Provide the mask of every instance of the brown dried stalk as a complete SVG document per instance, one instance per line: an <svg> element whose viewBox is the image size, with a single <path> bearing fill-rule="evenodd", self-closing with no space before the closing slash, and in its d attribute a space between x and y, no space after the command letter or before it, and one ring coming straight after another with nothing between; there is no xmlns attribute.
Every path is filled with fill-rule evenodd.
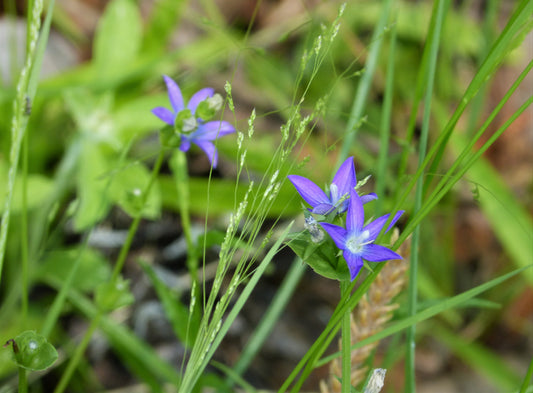
<svg viewBox="0 0 533 393"><path fill-rule="evenodd" d="M399 306L395 303L391 303L394 298L403 288L406 281L405 273L408 267L408 262L410 254L410 238L400 246L398 253L405 259L388 261L374 281L367 292L361 299L351 316L351 342L354 344L381 331L392 316L392 311ZM355 386L365 379L368 369L364 363L379 342L377 341L352 351L351 356L351 385ZM340 357L330 362L330 375L328 379L320 382L320 393L334 393L341 392L341 383L342 367ZM393 234L393 238L397 238L397 234ZM341 348L341 342L339 338L339 348Z"/></svg>

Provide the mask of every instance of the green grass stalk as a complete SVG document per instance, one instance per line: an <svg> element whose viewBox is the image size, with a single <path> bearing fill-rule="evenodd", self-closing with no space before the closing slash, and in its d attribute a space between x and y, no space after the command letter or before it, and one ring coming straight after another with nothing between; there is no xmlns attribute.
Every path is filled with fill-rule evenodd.
<svg viewBox="0 0 533 393"><path fill-rule="evenodd" d="M392 109L394 86L395 58L396 39L397 35L396 24L394 21L391 28L390 45L388 55L388 59L386 82L380 129L379 151L376 175L376 195L385 195L385 190L387 175L387 166L389 154L389 146ZM382 210L383 202L383 198L378 198L375 202L375 215L380 217ZM397 20L396 15L393 20Z"/></svg>
<svg viewBox="0 0 533 393"><path fill-rule="evenodd" d="M43 6L43 0L35 0L33 7L28 9L28 19L29 33L27 37L28 49L24 66L21 71L16 90L16 97L14 101L11 131L12 136L9 160L10 164L8 173L7 190L1 221L0 232L0 283L2 278L3 265L6 248L7 235L9 227L12 200L22 144L28 122L28 118L25 114L25 110L27 97L31 100L35 94L30 91L30 83L31 73L40 68L40 64L38 62L34 65L37 43L39 35L39 29L41 24L40 17Z"/></svg>
<svg viewBox="0 0 533 393"><path fill-rule="evenodd" d="M341 338L342 366L342 378L341 393L351 393L351 348L350 350L351 342L351 310L347 308L342 318ZM347 281L343 281L340 283L341 297L351 288Z"/></svg>
<svg viewBox="0 0 533 393"><path fill-rule="evenodd" d="M426 84L427 88L425 97L423 119L419 147L419 166L422 166L426 156L430 122L431 108L438 50L439 46L441 29L444 21L445 12L448 7L448 2L444 0L439 0L435 5L434 12L436 16L434 25L429 43L431 48L429 57L428 68L422 71L427 77ZM408 315L412 316L416 314L418 306L418 287L417 283L418 273L418 255L420 236L420 224L414 230L412 236L412 249L410 262L408 296ZM415 392L416 388L415 367L415 345L416 323L409 327L407 334L405 380L405 392ZM422 205L422 201L424 186L424 176L419 176L415 193L414 213L418 212Z"/></svg>
<svg viewBox="0 0 533 393"><path fill-rule="evenodd" d="M21 310L23 325L26 323L28 311L28 290L29 284L28 269L29 257L28 259L29 247L28 224L27 193L28 167L28 143L29 138L27 133L23 137L22 156L22 207L20 220L21 228L21 299Z"/></svg>
<svg viewBox="0 0 533 393"><path fill-rule="evenodd" d="M54 391L54 393L62 393L66 388L71 378L87 347L94 332L98 327L102 315L100 311L91 321L91 322L81 341L77 346L73 356L70 360L65 371L63 373L59 382Z"/></svg>
<svg viewBox="0 0 533 393"><path fill-rule="evenodd" d="M365 65L365 69L362 77L357 89L343 137L343 142L338 159L337 167L349 156L358 130L358 124L360 124L375 71L377 67L378 61L386 24L388 20L392 2L392 0L386 0L378 22L373 32L371 40L371 47Z"/></svg>
<svg viewBox="0 0 533 393"><path fill-rule="evenodd" d="M90 236L86 235L80 248L77 257L71 267L66 279L62 284L57 295L54 299L52 305L46 314L45 320L41 329L41 333L44 337L49 338L56 323L61 313L67 297L67 295L71 287L78 270L81 263L83 253L86 249L89 237Z"/></svg>
<svg viewBox="0 0 533 393"><path fill-rule="evenodd" d="M294 393L298 392L306 379L315 367L319 359L326 350L331 342L336 336L338 331L341 327L341 321L344 314L347 310L352 310L357 304L361 298L368 290L371 284L376 278L385 264L379 264L369 276L367 276L357 289L348 299L348 297L358 281L354 280L350 285L349 291L341 298L328 323L322 332L285 381L278 391L280 393L288 391L289 387L295 380L300 375L298 379L290 391Z"/></svg>
<svg viewBox="0 0 533 393"><path fill-rule="evenodd" d="M426 198L426 202L418 213L412 217L396 243L400 243L412 232L414 228L444 196L467 171L474 163L526 109L533 101L531 96L488 140L474 153L472 153L472 147L479 138L487 129L504 105L520 85L529 72L533 67L533 59L513 84L504 97L493 111L480 129L474 138L470 139L460 156L454 163L451 168L441 179L439 183L430 196ZM467 161L459 168L461 162L468 157Z"/></svg>
<svg viewBox="0 0 533 393"><path fill-rule="evenodd" d="M386 328L367 338L362 340L350 347L353 350L364 347L369 344L383 339L406 329L414 324L424 321L445 311L451 309L461 306L471 299L486 291L499 285L513 277L525 271L527 268L519 268L466 291L462 293L449 298L443 299L436 304L420 311L413 316L406 317L392 324ZM321 359L316 363L316 367L320 367L341 356L341 352L337 352ZM528 268L533 268L532 264Z"/></svg>

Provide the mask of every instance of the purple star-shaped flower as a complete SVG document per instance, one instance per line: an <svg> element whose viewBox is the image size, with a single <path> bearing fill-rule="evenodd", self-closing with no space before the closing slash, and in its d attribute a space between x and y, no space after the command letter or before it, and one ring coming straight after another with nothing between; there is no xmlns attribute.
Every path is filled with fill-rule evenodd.
<svg viewBox="0 0 533 393"><path fill-rule="evenodd" d="M223 121L206 121L198 116L197 110L199 105L203 102L208 102L214 95L214 89L210 88L205 88L200 90L193 95L186 106L185 105L181 91L177 83L168 76L163 76L165 81L172 110L164 107L156 107L151 112L166 123L174 127L176 131L180 134L180 151L188 151L192 143L198 145L207 155L213 167L217 167L218 154L212 141L222 136L236 132L234 128L230 123Z"/></svg>
<svg viewBox="0 0 533 393"><path fill-rule="evenodd" d="M347 263L350 273L351 280L353 281L363 266L363 259L372 262L380 262L393 259L402 259L402 257L388 248L373 243L388 219L390 214L380 217L364 226L364 214L363 203L355 190L350 191L349 205L346 217L346 229L336 225L328 223L319 223L332 238L338 248L343 250L343 255ZM398 211L392 220L386 231L390 229L405 211Z"/></svg>
<svg viewBox="0 0 533 393"><path fill-rule="evenodd" d="M295 175L289 175L288 178L295 187L304 200L312 206L311 212L316 214L325 215L329 214L337 209L337 213L340 214L346 211L349 203L348 198L352 190L356 187L357 183L356 175L353 160L353 156L344 161L337 171L329 188L329 197L323 190L310 180L301 176ZM378 198L375 193L371 193L360 197L363 204Z"/></svg>

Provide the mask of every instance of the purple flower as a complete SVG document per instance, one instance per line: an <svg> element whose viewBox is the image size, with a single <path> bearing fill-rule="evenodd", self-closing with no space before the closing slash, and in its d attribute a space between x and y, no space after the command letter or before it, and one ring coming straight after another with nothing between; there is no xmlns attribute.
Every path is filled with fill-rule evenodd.
<svg viewBox="0 0 533 393"><path fill-rule="evenodd" d="M353 189L350 193L350 202L347 213L346 220L346 229L336 225L328 223L319 223L332 238L338 248L343 250L343 255L347 263L350 273L351 280L353 281L363 266L363 259L372 262L380 262L393 259L402 259L400 255L383 246L373 244L389 217L390 213L380 217L364 226L364 216L363 203L360 198ZM405 211L398 211L392 220L386 231L390 229Z"/></svg>
<svg viewBox="0 0 533 393"><path fill-rule="evenodd" d="M312 206L311 212L317 214L326 215L336 210L338 214L345 212L348 207L350 192L356 187L357 183L356 175L352 156L342 164L334 176L333 181L329 187L329 197L323 190L310 180L301 176L295 175L289 175L288 178L295 187L304 200ZM371 193L360 197L363 204L372 200L377 199L376 193Z"/></svg>
<svg viewBox="0 0 533 393"><path fill-rule="evenodd" d="M213 88L205 88L200 90L193 95L186 106L180 89L176 82L167 76L164 76L164 80L167 86L168 96L173 110L163 107L156 107L151 112L166 123L172 126L174 130L180 137L180 150L185 152L190 149L191 143L198 145L207 155L214 168L217 166L218 154L212 141L222 136L236 132L234 128L230 123L223 121L205 121L214 116L216 110L220 109L222 101L219 95L215 95Z"/></svg>

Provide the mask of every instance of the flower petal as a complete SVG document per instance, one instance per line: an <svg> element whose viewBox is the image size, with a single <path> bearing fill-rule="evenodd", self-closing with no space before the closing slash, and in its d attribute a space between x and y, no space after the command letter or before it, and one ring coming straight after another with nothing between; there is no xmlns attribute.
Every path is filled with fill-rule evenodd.
<svg viewBox="0 0 533 393"><path fill-rule="evenodd" d="M339 226L333 224L321 222L319 223L322 227L330 236L335 243L338 248L345 251L346 247L345 244L347 231L343 228Z"/></svg>
<svg viewBox="0 0 533 393"><path fill-rule="evenodd" d="M388 227L386 231L387 232L391 229L398 220L403 214L406 211L404 210L400 210L398 211L397 211L394 217Z"/></svg>
<svg viewBox="0 0 533 393"><path fill-rule="evenodd" d="M353 281L357 276L363 266L363 259L359 256L351 253L347 250L345 251L344 251L343 255L349 268L351 281Z"/></svg>
<svg viewBox="0 0 533 393"><path fill-rule="evenodd" d="M363 229L364 231L368 231L369 233L368 241L374 241L382 230L383 227L388 218L389 218L390 214L386 214L386 215L380 217L366 225Z"/></svg>
<svg viewBox="0 0 533 393"><path fill-rule="evenodd" d="M373 200L378 199L378 198L377 194L373 193L371 193L361 196L360 197L363 204L365 204Z"/></svg>
<svg viewBox="0 0 533 393"><path fill-rule="evenodd" d="M191 143L189 139L182 135L181 139L181 143L179 149L184 152L188 151L190 148Z"/></svg>
<svg viewBox="0 0 533 393"><path fill-rule="evenodd" d="M166 84L170 102L176 114L177 113L184 109L183 97L180 89L176 82L168 76L164 75L164 80Z"/></svg>
<svg viewBox="0 0 533 393"><path fill-rule="evenodd" d="M187 108L194 114L199 103L214 95L214 89L212 88L204 88L195 93L190 99L188 103Z"/></svg>
<svg viewBox="0 0 533 393"><path fill-rule="evenodd" d="M350 193L349 205L346 218L346 228L348 232L360 232L363 227L364 221L364 213L363 204L359 196L356 191L352 189Z"/></svg>
<svg viewBox="0 0 533 393"><path fill-rule="evenodd" d="M389 218L391 214L387 214L380 217L370 223L363 228L363 230L369 230L369 236L368 240L371 241L375 240L381 231L386 222ZM385 233L389 231L401 216L405 212L402 210L397 212L385 232Z"/></svg>
<svg viewBox="0 0 533 393"><path fill-rule="evenodd" d="M288 178L292 183L298 192L307 203L313 207L315 207L321 204L327 204L332 205L329 199L326 195L323 190L310 180L301 176L295 175L289 175Z"/></svg>
<svg viewBox="0 0 533 393"><path fill-rule="evenodd" d="M310 209L312 213L322 215L327 215L332 212L335 208L335 206L328 202L329 203L321 203L316 206L312 209Z"/></svg>
<svg viewBox="0 0 533 393"><path fill-rule="evenodd" d="M235 132L235 128L229 123L225 121L211 121L204 124L199 124L198 129L191 135L192 141L211 141L225 135L230 134Z"/></svg>
<svg viewBox="0 0 533 393"><path fill-rule="evenodd" d="M212 143L208 141L195 141L196 144L204 151L208 158L213 168L216 168L218 160L218 153L213 143Z"/></svg>
<svg viewBox="0 0 533 393"><path fill-rule="evenodd" d="M157 107L151 110L151 112L160 119L166 123L173 126L174 125L175 115L173 112L168 109L164 107Z"/></svg>
<svg viewBox="0 0 533 393"><path fill-rule="evenodd" d="M344 195L350 193L351 190L353 190L357 183L354 165L353 157L350 157L341 164L333 179L332 184L336 184L338 189L338 197L340 198ZM338 201L332 201L332 203L336 203Z"/></svg>
<svg viewBox="0 0 533 393"><path fill-rule="evenodd" d="M389 249L384 246L373 244L366 245L362 254L362 258L371 262L380 262L388 260L399 259L403 259L400 255Z"/></svg>

